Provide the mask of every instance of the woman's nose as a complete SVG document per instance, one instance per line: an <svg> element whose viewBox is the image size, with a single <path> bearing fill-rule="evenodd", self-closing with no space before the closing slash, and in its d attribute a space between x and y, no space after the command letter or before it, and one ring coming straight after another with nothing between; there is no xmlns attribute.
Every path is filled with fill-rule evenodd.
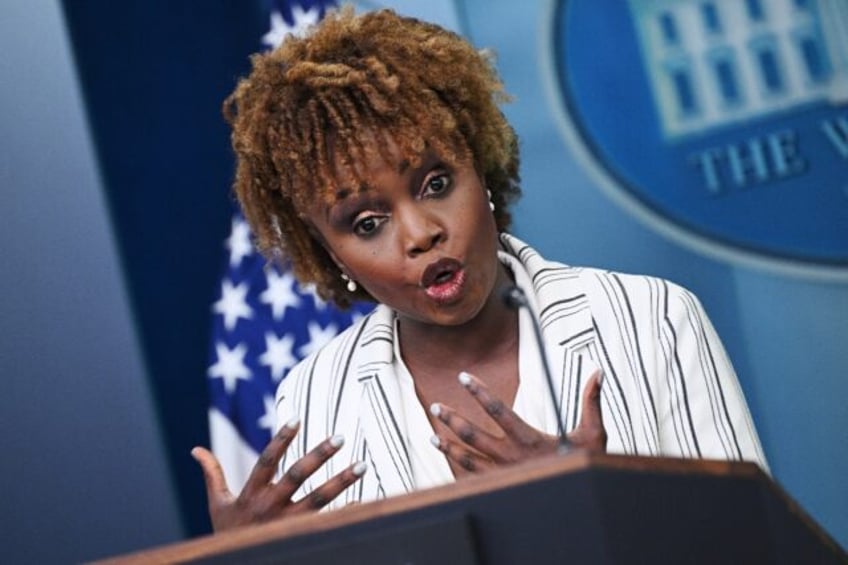
<svg viewBox="0 0 848 565"><path fill-rule="evenodd" d="M441 223L435 218L419 210L415 210L405 214L403 219L404 245L407 255L414 256L424 253L430 250L445 238L445 232Z"/></svg>

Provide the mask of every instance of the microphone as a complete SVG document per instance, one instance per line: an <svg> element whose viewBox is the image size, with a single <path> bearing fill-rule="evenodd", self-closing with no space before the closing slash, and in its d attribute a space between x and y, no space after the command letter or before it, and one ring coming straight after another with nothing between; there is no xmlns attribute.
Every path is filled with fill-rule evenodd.
<svg viewBox="0 0 848 565"><path fill-rule="evenodd" d="M503 289L501 295L506 306L517 311L523 308L527 309L534 332L534 336L541 360L549 391L550 398L553 405L557 421L557 431L559 439L558 453L565 453L571 450L571 443L566 435L560 414L560 407L556 395L539 324L530 308L527 298L524 292L516 286L510 286Z"/></svg>

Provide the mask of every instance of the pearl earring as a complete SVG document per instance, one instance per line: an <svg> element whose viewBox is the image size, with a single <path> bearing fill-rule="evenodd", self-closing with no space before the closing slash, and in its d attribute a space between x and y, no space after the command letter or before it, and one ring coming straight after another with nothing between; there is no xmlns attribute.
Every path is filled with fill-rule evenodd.
<svg viewBox="0 0 848 565"><path fill-rule="evenodd" d="M341 276L342 279L347 282L346 287L348 291L352 293L356 291L358 287L357 283L353 280L346 274L342 273Z"/></svg>
<svg viewBox="0 0 848 565"><path fill-rule="evenodd" d="M488 202L490 210L493 211L495 210L495 205L493 201L492 200L492 195L491 191L487 188L487 195L489 202Z"/></svg>

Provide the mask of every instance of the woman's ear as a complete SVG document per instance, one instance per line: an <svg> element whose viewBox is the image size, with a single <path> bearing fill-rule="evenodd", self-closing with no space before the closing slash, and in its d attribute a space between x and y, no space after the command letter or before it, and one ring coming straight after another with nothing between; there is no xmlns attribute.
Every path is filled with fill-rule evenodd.
<svg viewBox="0 0 848 565"><path fill-rule="evenodd" d="M338 258L335 254L328 246L324 245L325 249L332 260L342 273L349 276L349 273L345 266Z"/></svg>

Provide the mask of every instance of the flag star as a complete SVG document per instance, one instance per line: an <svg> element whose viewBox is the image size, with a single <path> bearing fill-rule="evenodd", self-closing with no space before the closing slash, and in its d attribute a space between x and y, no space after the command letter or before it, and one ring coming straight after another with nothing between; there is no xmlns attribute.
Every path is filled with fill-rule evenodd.
<svg viewBox="0 0 848 565"><path fill-rule="evenodd" d="M271 48L275 48L279 46L288 34L298 36L302 36L309 27L317 23L320 17L320 7L315 5L314 9L304 10L300 5L296 4L292 6L292 13L294 24L290 26L285 20L280 12L275 10L271 12L270 21L271 28L262 38L262 43Z"/></svg>
<svg viewBox="0 0 848 565"><path fill-rule="evenodd" d="M279 46L285 38L286 35L291 32L291 29L285 21L280 12L276 11L271 11L270 22L271 28L262 38L262 43L267 46L273 49Z"/></svg>
<svg viewBox="0 0 848 565"><path fill-rule="evenodd" d="M253 247L250 238L250 230L246 222L240 218L234 217L232 221L231 233L229 237L226 241L226 246L230 252L229 264L231 268L235 268L239 266L243 258L249 255L253 252Z"/></svg>
<svg viewBox="0 0 848 565"><path fill-rule="evenodd" d="M219 378L223 379L225 389L229 395L234 393L237 386L238 380L247 380L251 378L252 374L248 368L244 363L244 358L247 352L247 347L244 343L240 343L233 349L229 349L222 341L215 344L217 360L208 370L208 376L212 378Z"/></svg>
<svg viewBox="0 0 848 565"><path fill-rule="evenodd" d="M271 396L266 394L267 395L263 395L264 413L257 421L258 427L266 429L273 432L275 424L275 407L274 400Z"/></svg>
<svg viewBox="0 0 848 565"><path fill-rule="evenodd" d="M220 299L214 304L213 309L215 313L223 315L225 328L229 331L233 330L239 318L243 318L247 319L252 318L253 314L252 310L246 301L246 297L248 290L248 285L246 281L234 287L230 280L225 279L222 284L222 294Z"/></svg>
<svg viewBox="0 0 848 565"><path fill-rule="evenodd" d="M260 294L260 301L271 306L274 320L281 319L287 307L297 308L301 302L300 298L294 290L294 284L295 280L293 275L289 270L282 275L273 270L268 270L266 273L267 289Z"/></svg>
<svg viewBox="0 0 848 565"><path fill-rule="evenodd" d="M332 339L336 335L337 331L335 324L329 324L326 328L322 328L319 323L311 320L308 324L309 341L299 348L299 353L301 357L305 357L318 350Z"/></svg>
<svg viewBox="0 0 848 565"><path fill-rule="evenodd" d="M267 332L265 335L266 351L258 358L261 364L269 367L272 376L275 382L281 381L286 370L292 367L297 362L297 358L292 354L292 350L295 340L293 335L285 335L281 338L277 338L273 332Z"/></svg>

